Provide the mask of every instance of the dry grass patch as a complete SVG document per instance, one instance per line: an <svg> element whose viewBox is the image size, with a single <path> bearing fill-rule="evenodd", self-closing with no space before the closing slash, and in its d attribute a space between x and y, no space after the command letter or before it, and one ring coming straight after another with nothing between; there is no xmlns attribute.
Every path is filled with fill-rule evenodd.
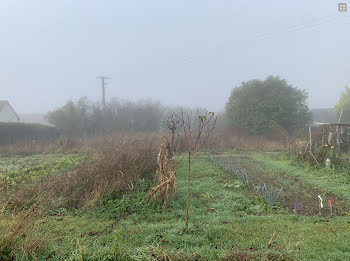
<svg viewBox="0 0 350 261"><path fill-rule="evenodd" d="M11 196L9 200L9 205L17 208L22 206L26 199L34 197L37 194L45 194L48 203L53 207L78 208L78 207L96 205L105 195L120 195L129 190L133 190L135 182L155 172L157 167L157 148L159 144L159 137L151 134L147 135L124 136L119 135L107 137L99 137L87 140L85 144L80 146L77 150L84 153L88 153L91 157L82 162L76 169L57 175L47 176L37 183L31 184L24 184L15 191Z"/></svg>

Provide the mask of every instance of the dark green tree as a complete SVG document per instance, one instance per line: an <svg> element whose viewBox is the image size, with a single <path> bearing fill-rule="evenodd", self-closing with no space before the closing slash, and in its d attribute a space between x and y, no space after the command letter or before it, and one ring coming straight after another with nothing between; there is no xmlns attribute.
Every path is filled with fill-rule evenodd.
<svg viewBox="0 0 350 261"><path fill-rule="evenodd" d="M276 127L282 128L289 133L305 126L311 119L311 114L308 109L307 102L308 96L306 92L290 85L284 80L277 77L269 76L263 81L255 79L247 82L243 82L240 86L233 89L226 105L226 115L231 126L242 127L249 129L252 133L262 133L269 129Z"/></svg>

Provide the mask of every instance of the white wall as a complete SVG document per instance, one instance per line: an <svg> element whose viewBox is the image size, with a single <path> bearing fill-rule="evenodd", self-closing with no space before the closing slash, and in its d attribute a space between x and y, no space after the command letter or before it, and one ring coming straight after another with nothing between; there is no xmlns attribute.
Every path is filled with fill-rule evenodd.
<svg viewBox="0 0 350 261"><path fill-rule="evenodd" d="M5 105L0 112L0 122L18 122L17 118L15 114L9 106L10 105Z"/></svg>

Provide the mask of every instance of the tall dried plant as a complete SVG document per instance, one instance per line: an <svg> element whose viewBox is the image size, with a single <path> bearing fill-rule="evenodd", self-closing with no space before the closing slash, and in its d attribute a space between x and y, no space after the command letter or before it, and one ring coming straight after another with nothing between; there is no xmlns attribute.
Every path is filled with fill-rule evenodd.
<svg viewBox="0 0 350 261"><path fill-rule="evenodd" d="M147 196L147 201L158 192L159 192L157 196L158 200L161 205L162 202L162 210L164 214L167 206L168 198L170 190L175 198L176 192L176 184L175 180L176 174L175 163L172 157L172 151L171 146L167 138L163 136L163 142L160 146L159 153L157 159L158 168L156 172L155 180L158 185L150 190Z"/></svg>

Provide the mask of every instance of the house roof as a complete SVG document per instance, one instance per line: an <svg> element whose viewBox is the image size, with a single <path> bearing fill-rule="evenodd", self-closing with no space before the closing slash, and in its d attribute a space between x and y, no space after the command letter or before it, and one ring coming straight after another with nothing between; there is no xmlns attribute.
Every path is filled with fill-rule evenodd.
<svg viewBox="0 0 350 261"><path fill-rule="evenodd" d="M19 122L20 120L20 118L19 117L13 108L7 100L0 100L0 111L2 111L2 110L6 105L9 106L10 109L12 110L16 117Z"/></svg>
<svg viewBox="0 0 350 261"><path fill-rule="evenodd" d="M2 110L5 105L9 104L9 102L4 100L0 100L0 112Z"/></svg>

